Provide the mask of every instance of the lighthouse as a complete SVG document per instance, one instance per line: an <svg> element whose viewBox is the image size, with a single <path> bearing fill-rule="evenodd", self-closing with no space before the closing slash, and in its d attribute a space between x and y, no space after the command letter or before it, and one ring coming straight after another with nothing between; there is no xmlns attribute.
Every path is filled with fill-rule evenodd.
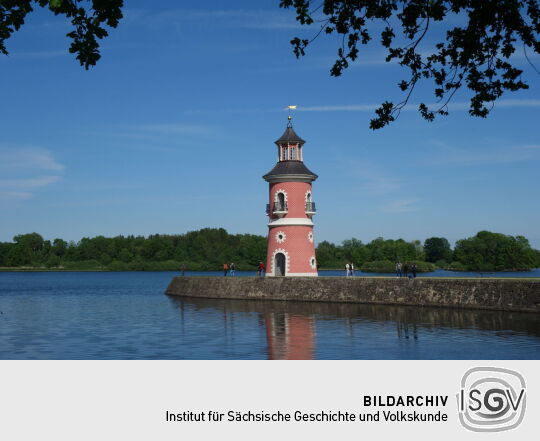
<svg viewBox="0 0 540 441"><path fill-rule="evenodd" d="M289 114L286 129L282 136L275 142L277 146L277 162L273 169L263 177L269 184L269 201L266 212L269 217L266 276L318 276L315 252L313 229L314 225L312 219L316 212L312 191L312 182L316 180L318 176L309 170L303 162L303 148L305 141L297 135L292 126L292 118Z"/></svg>

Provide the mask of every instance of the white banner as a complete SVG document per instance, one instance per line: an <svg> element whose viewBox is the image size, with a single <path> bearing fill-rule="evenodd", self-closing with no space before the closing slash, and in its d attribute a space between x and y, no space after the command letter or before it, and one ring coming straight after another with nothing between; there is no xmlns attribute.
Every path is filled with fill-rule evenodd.
<svg viewBox="0 0 540 441"><path fill-rule="evenodd" d="M0 366L0 423L2 438L9 441L39 439L64 440L203 440L220 439L243 440L283 440L296 439L323 440L364 439L465 440L474 439L521 440L536 439L540 428L539 361L227 361L1 361Z"/></svg>

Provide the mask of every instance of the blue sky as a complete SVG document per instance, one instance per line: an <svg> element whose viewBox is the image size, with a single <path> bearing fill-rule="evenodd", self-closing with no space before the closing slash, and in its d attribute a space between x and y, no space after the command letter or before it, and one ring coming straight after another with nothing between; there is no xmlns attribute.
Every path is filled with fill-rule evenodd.
<svg viewBox="0 0 540 441"><path fill-rule="evenodd" d="M150 2L126 1L125 18L103 43L102 58L97 66L86 72L67 51L69 23L45 11L36 11L8 42L9 56L0 56L0 76L3 84L0 123L0 241L9 241L14 235L35 231L50 239L60 237L71 240L98 235L180 233L205 227L223 227L232 233L266 234L267 183L260 178L275 164L275 141L285 129L287 104L298 104L293 127L307 141L303 160L320 178L314 183L314 199L317 203L316 240L338 242L353 236L367 242L379 236L411 240L443 235L453 242L484 229L528 237L535 248L540 248L539 166L540 162L540 77L518 51L515 60L532 89L504 96L487 120L467 116L467 91L456 94L449 116L428 124L414 111L405 110L392 126L375 132L367 128L375 106L385 100L400 101L397 82L406 77L407 71L384 62L384 54L376 41L367 47L360 60L338 79L328 75L336 50L336 39L319 39L302 60L295 59L288 41L294 36L312 34L296 25L293 12L278 9L278 1L200 1L195 4L174 1ZM423 87L410 102L432 101L429 87ZM540 56L531 58L540 67Z"/></svg>

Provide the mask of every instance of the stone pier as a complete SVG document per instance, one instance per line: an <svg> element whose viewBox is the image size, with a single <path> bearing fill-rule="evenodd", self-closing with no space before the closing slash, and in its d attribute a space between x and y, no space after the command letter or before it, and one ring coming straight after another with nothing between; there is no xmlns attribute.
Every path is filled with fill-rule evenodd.
<svg viewBox="0 0 540 441"><path fill-rule="evenodd" d="M461 279L425 278L409 279L365 277L349 278L339 277L174 277L166 291L167 295L199 298L271 300L313 302L325 302L427 306L501 310L540 313L540 279Z"/></svg>

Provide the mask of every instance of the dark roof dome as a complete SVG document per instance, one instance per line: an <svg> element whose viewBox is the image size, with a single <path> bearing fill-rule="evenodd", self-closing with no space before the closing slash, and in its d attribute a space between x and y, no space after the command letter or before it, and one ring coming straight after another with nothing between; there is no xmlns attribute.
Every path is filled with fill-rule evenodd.
<svg viewBox="0 0 540 441"><path fill-rule="evenodd" d="M292 123L289 123L285 131L281 137L276 141L275 142L276 144L291 143L297 143L304 144L305 142L303 139L298 136L292 127Z"/></svg>
<svg viewBox="0 0 540 441"><path fill-rule="evenodd" d="M302 161L298 160L289 160L287 161L282 161L278 162L270 172L263 176L264 180L270 178L274 176L289 175L304 175L311 178L314 181L318 176L309 170Z"/></svg>

